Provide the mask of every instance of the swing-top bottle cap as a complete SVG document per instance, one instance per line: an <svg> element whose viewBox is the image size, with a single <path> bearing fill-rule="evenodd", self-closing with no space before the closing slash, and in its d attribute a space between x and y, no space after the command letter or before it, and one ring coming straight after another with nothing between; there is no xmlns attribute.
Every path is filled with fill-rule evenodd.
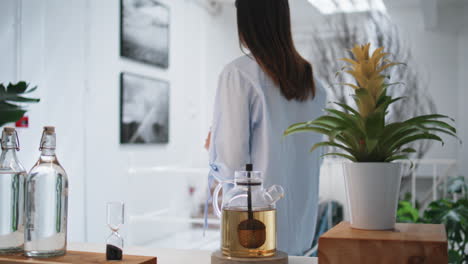
<svg viewBox="0 0 468 264"><path fill-rule="evenodd" d="M44 126L44 133L48 134L52 134L55 133L55 127L53 126Z"/></svg>
<svg viewBox="0 0 468 264"><path fill-rule="evenodd" d="M15 128L11 127L4 127L3 131L7 134L13 134L15 132Z"/></svg>
<svg viewBox="0 0 468 264"><path fill-rule="evenodd" d="M17 136L15 128L11 127L4 127L2 132L0 142L1 140L1 148L2 150L7 149L14 149L19 150L19 143L18 136ZM16 134L16 138L15 136Z"/></svg>

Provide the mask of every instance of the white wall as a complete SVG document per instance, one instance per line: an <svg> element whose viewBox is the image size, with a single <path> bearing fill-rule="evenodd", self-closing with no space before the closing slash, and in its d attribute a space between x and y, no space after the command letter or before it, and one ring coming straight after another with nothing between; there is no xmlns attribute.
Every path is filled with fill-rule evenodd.
<svg viewBox="0 0 468 264"><path fill-rule="evenodd" d="M84 223L81 218L85 214L83 201L84 185L84 140L83 136L84 118L83 113L84 101L83 84L84 77L83 42L84 30L83 23L85 12L84 1L69 1L65 4L59 0L38 1L30 0L17 1L11 0L5 0L1 2L0 13L1 20L0 29L1 40L0 49L0 56L2 60L0 67L0 82L14 82L18 80L26 80L35 85L39 85L39 90L31 95L43 99L39 104L31 106L28 114L30 118L30 128L18 130L21 144L20 160L27 169L31 168L39 156L38 147L43 125L57 125L57 153L60 161L68 173L70 186L69 213L70 224L69 239L74 240L84 240ZM23 17L20 31L14 23L17 17ZM22 8L18 8L17 4L22 4ZM16 11L22 10L16 17Z"/></svg>
<svg viewBox="0 0 468 264"><path fill-rule="evenodd" d="M162 1L169 5L171 14L170 47L170 66L168 70L162 70L119 58L119 6L118 1L109 0L105 1L89 1L89 22L91 26L89 34L90 44L89 48L88 77L86 117L87 121L86 134L86 180L87 232L89 241L102 241L109 231L105 228L105 202L109 200L121 200L123 194L128 200L130 194L126 193L126 186L137 179L128 177L127 171L131 167L170 166L175 167L206 167L206 153L203 147L204 139L209 128L207 118L202 114L205 107L205 83L212 83L217 73L207 74L207 62L213 55L208 53L206 21L209 16L207 12L189 1ZM170 81L170 142L166 145L140 146L123 146L119 144L119 122L118 118L119 100L119 74L121 70L138 73ZM162 202L165 198L155 193L153 196L156 202ZM164 184L169 181L161 176L159 183ZM103 118L95 118L97 113Z"/></svg>
<svg viewBox="0 0 468 264"><path fill-rule="evenodd" d="M458 95L457 91L458 83L458 73L457 69L458 59L458 49L457 36L454 32L438 31L429 31L425 29L424 21L422 11L418 6L390 10L390 14L395 23L398 25L403 38L411 47L415 61L422 75L427 81L428 86L427 89L434 100L438 113L447 115L458 120ZM443 147L439 143L434 143L426 158L457 159L459 146L456 140L447 136L443 136L446 143Z"/></svg>

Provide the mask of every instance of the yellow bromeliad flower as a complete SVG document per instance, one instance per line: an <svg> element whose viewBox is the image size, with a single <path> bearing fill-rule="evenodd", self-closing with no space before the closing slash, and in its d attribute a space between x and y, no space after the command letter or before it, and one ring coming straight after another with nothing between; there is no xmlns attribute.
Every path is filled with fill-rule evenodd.
<svg viewBox="0 0 468 264"><path fill-rule="evenodd" d="M385 84L385 75L383 75L383 70L401 63L392 62L384 58L390 53L383 53L384 47L377 48L370 56L370 43L363 45L356 45L351 50L354 56L354 60L347 58L340 59L350 64L345 66L346 72L353 76L357 83L357 84L346 83L344 84L351 87L356 90L357 104L360 114L364 117L366 117L376 109L377 100L384 90Z"/></svg>

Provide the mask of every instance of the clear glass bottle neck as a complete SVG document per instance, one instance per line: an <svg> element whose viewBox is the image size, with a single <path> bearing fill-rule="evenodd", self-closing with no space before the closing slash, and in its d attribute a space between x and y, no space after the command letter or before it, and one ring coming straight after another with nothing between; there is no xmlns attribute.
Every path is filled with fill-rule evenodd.
<svg viewBox="0 0 468 264"><path fill-rule="evenodd" d="M43 133L41 140L40 146L41 156L55 156L56 141L56 137L55 133Z"/></svg>
<svg viewBox="0 0 468 264"><path fill-rule="evenodd" d="M2 151L0 155L0 166L3 167L10 164L12 160L16 162L18 162L17 156L16 152L17 152L16 148L10 148L6 149L2 149Z"/></svg>
<svg viewBox="0 0 468 264"><path fill-rule="evenodd" d="M7 133L3 132L2 134L1 141L1 147L2 151L11 149L18 150L19 146L19 142L17 141L17 137L15 133Z"/></svg>
<svg viewBox="0 0 468 264"><path fill-rule="evenodd" d="M19 164L16 153L19 148L18 149L18 144L16 134L3 133L2 135L1 142L1 147L2 151L0 155L0 168L4 168L17 167L16 165Z"/></svg>

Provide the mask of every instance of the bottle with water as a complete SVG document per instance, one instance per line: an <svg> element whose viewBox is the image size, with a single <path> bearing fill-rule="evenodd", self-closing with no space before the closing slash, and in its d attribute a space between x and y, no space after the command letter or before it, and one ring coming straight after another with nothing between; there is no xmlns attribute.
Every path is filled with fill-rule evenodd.
<svg viewBox="0 0 468 264"><path fill-rule="evenodd" d="M25 237L24 254L29 257L48 257L64 255L66 252L67 227L68 179L65 171L58 161L55 153L56 143L55 127L44 127L40 145L41 156L29 173L26 182L26 222Z"/></svg>
<svg viewBox="0 0 468 264"><path fill-rule="evenodd" d="M17 159L16 153L19 149L19 142L15 129L10 127L4 127L1 138L1 146L2 152L0 156L0 254L9 254L23 251L24 237L24 188L26 173L24 168Z"/></svg>

